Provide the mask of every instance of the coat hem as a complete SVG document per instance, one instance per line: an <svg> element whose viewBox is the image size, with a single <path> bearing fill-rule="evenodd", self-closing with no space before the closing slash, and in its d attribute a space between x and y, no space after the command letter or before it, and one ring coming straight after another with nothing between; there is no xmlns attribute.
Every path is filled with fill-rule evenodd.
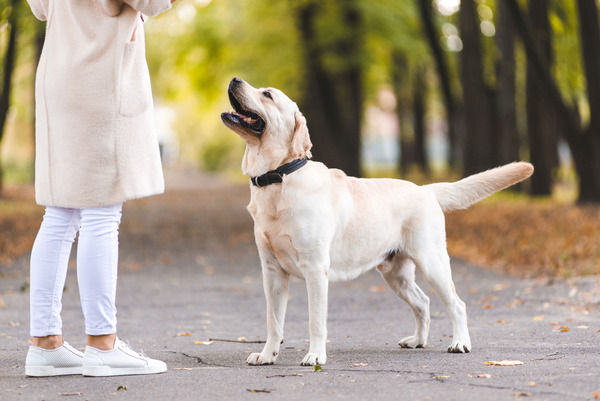
<svg viewBox="0 0 600 401"><path fill-rule="evenodd" d="M55 207L77 209L95 208L113 205L126 202L126 201L144 198L164 194L165 190L164 188L161 190L159 190L145 194L128 196L113 200L103 202L85 203L71 203L53 202L41 200L36 199L36 204L40 206L47 207Z"/></svg>

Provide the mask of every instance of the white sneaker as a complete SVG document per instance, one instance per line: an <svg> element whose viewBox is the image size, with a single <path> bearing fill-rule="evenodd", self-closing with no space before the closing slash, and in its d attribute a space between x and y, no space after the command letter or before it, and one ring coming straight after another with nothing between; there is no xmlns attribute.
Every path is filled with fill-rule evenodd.
<svg viewBox="0 0 600 401"><path fill-rule="evenodd" d="M72 347L65 341L61 346L53 350L49 350L34 346L30 346L27 354L25 366L25 374L28 376L53 376L64 375L81 374L83 365L83 353Z"/></svg>
<svg viewBox="0 0 600 401"><path fill-rule="evenodd" d="M161 373L167 371L167 366L164 362L147 357L130 349L128 345L117 338L113 350L104 351L90 346L86 346L83 358L83 376L106 376L129 375L150 374Z"/></svg>

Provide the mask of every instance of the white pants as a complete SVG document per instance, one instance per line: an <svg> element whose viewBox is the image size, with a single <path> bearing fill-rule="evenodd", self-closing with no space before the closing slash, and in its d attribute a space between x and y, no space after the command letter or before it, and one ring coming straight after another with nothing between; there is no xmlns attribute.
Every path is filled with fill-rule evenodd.
<svg viewBox="0 0 600 401"><path fill-rule="evenodd" d="M32 248L30 271L30 335L36 337L62 334L61 303L71 249L77 232L79 232L77 255L77 275L82 308L85 319L86 335L103 335L116 333L116 308L115 304L118 258L118 229L121 218L122 203L106 207L78 209L47 207L41 226Z"/></svg>

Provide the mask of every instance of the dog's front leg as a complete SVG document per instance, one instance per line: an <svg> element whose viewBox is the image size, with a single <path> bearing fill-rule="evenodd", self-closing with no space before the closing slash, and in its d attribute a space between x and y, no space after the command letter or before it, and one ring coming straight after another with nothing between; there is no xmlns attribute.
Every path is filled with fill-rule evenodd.
<svg viewBox="0 0 600 401"><path fill-rule="evenodd" d="M278 357L281 342L283 339L283 331L288 295L289 274L280 269L277 263L267 261L262 265L263 283L267 306L267 341L261 353L251 353L247 359L247 363L251 365L262 365L273 364Z"/></svg>
<svg viewBox="0 0 600 401"><path fill-rule="evenodd" d="M327 324L328 272L328 268L323 269L319 269L308 272L305 275L308 296L309 314L310 347L308 352L302 360L301 365L308 365L325 364L327 359L326 352L327 328Z"/></svg>

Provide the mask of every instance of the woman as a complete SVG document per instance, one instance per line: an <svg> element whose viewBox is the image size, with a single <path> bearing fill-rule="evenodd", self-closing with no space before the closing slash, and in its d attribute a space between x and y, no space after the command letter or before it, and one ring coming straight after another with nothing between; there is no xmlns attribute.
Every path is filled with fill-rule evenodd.
<svg viewBox="0 0 600 401"><path fill-rule="evenodd" d="M153 123L153 108L149 75L146 62L142 13L153 16L170 8L173 0L27 0L37 19L47 21L45 42L36 76L36 141L35 180L36 202L46 207L44 218L32 249L30 275L31 345L26 358L26 374L30 376L50 376L68 374L95 376L160 373L166 371L166 364L134 352L117 338L115 301L118 253L118 232L123 201L163 193L164 185L158 145ZM61 300L72 243L78 231L77 275L88 343L83 354L62 339Z"/></svg>

